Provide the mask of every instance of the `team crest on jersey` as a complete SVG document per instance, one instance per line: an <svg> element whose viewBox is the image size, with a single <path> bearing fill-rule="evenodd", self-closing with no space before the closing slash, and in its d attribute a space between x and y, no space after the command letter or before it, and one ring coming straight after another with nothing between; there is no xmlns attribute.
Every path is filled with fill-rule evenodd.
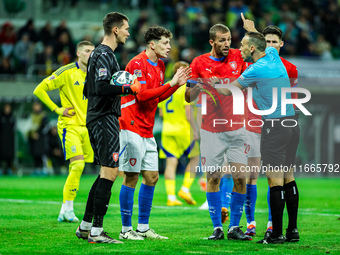
<svg viewBox="0 0 340 255"><path fill-rule="evenodd" d="M236 70L237 69L237 65L236 61L233 61L229 63L229 65L232 70Z"/></svg>
<svg viewBox="0 0 340 255"><path fill-rule="evenodd" d="M206 161L206 158L205 157L201 157L201 161L202 165L205 165Z"/></svg>
<svg viewBox="0 0 340 255"><path fill-rule="evenodd" d="M162 81L164 77L164 75L162 71L161 70L160 73L160 77Z"/></svg>
<svg viewBox="0 0 340 255"><path fill-rule="evenodd" d="M119 158L119 154L117 153L113 153L112 157L113 155L113 159L116 163L117 162Z"/></svg>
<svg viewBox="0 0 340 255"><path fill-rule="evenodd" d="M135 159L137 158L131 158L130 157L129 162L131 166L135 166L137 160Z"/></svg>
<svg viewBox="0 0 340 255"><path fill-rule="evenodd" d="M99 71L99 77L107 75L107 69L105 68L100 68Z"/></svg>
<svg viewBox="0 0 340 255"><path fill-rule="evenodd" d="M51 75L48 79L48 80L52 80L56 79L55 75Z"/></svg>
<svg viewBox="0 0 340 255"><path fill-rule="evenodd" d="M137 69L135 71L134 69L134 74L138 77L142 77L142 71Z"/></svg>
<svg viewBox="0 0 340 255"><path fill-rule="evenodd" d="M74 144L72 147L71 145L71 150L74 154L75 153L77 152L76 147Z"/></svg>

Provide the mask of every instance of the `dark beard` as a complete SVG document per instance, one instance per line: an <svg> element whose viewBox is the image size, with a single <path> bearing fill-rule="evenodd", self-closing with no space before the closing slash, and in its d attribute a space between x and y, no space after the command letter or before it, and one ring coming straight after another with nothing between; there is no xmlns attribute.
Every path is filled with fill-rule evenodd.
<svg viewBox="0 0 340 255"><path fill-rule="evenodd" d="M221 50L218 52L215 53L220 57L218 58L225 57L228 55L229 51L228 52L226 55L224 55L222 50Z"/></svg>
<svg viewBox="0 0 340 255"><path fill-rule="evenodd" d="M253 63L253 60L252 55L250 55L246 57L244 61L244 62L248 62Z"/></svg>

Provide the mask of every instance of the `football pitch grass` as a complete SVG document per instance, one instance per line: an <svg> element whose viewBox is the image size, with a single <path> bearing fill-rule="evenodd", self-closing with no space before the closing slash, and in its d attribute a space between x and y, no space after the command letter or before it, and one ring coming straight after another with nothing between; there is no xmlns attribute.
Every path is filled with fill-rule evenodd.
<svg viewBox="0 0 340 255"><path fill-rule="evenodd" d="M220 254L225 253L248 254L340 254L340 179L297 179L300 196L300 206L298 224L300 235L300 242L271 245L256 244L257 240L263 239L267 221L267 204L266 200L267 186L266 179L262 178L258 180L258 197L256 208L257 236L251 241L234 241L228 240L212 241L203 239L212 234L213 228L208 212L197 209L205 200L205 193L201 191L196 179L193 185L191 191L197 202L196 206L183 205L178 207L167 207L163 176L161 176L156 188L150 220L150 226L158 233L169 237L169 240L124 241L124 244L88 244L87 241L80 240L74 235L78 223L58 223L57 219L61 205L63 184L66 176L46 177L8 177L0 176L0 183L0 254L112 254L116 253L125 254ZM118 177L112 189L112 194L109 209L104 221L104 228L110 236L117 239L121 228L121 223L119 205L119 194L122 178ZM88 192L96 176L92 175L86 175L81 178L80 188L75 203L75 212L81 221ZM141 179L135 191L135 205L132 219L133 229L137 227L138 207L138 192ZM177 192L180 187L183 176L178 176L177 181ZM240 225L246 226L246 219L243 213ZM287 224L287 214L284 213L284 234ZM224 231L226 235L229 221L224 224Z"/></svg>

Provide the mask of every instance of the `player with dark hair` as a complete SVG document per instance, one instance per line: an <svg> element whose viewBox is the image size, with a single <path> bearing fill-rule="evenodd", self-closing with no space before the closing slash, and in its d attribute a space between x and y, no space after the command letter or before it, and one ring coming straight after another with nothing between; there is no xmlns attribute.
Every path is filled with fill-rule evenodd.
<svg viewBox="0 0 340 255"><path fill-rule="evenodd" d="M171 47L169 42L173 34L168 30L161 27L151 27L147 29L144 37L146 44L146 49L131 60L127 65L126 70L137 77L141 85L141 89L137 96L130 95L122 98L121 106L122 112L122 116L120 120L120 126L121 130L120 137L121 148L119 169L124 172L124 178L120 193L120 203L122 223L122 230L119 236L120 239L141 240L145 238L149 238L168 239L158 234L153 230L149 228L149 219L155 187L159 177L158 168L158 158L157 145L153 136L153 129L157 107L158 103L168 98L181 86L185 84L190 76L191 69L180 67L175 74L170 82L163 85L165 67L163 61L159 58L167 58ZM141 172L143 179L139 192L138 204L139 204L138 226L136 231L133 231L131 220L133 210L134 196L135 188Z"/></svg>
<svg viewBox="0 0 340 255"><path fill-rule="evenodd" d="M36 88L33 93L52 111L59 115L58 124L58 133L62 143L65 160L70 160L69 169L69 174L66 180L63 191L63 201L59 216L57 221L80 222L74 213L73 203L79 189L79 184L82 173L85 166L85 162L89 163L93 162L93 151L90 142L86 125L86 119L87 99L83 97L83 92L84 84L87 68L87 61L94 47L92 43L87 41L80 41L77 46L77 51L78 61L67 65L60 68L51 75L42 81ZM62 107L58 107L48 96L47 92L55 89L59 89Z"/></svg>
<svg viewBox="0 0 340 255"><path fill-rule="evenodd" d="M272 113L261 116L265 123L262 127L261 140L261 149L262 165L267 167L267 171L268 183L270 187L270 205L272 213L273 231L271 236L260 241L260 243L284 243L286 238L282 235L282 222L285 199L287 203L287 208L293 206L297 209L296 198L297 194L296 184L287 189L283 187L285 182L285 174L282 170L282 166L289 166L294 165L295 157L299 140L299 126L295 120L296 118L293 105L289 104L286 105L286 115L281 114L281 90L290 87L290 83L286 69L281 60L276 49L272 47L266 47L266 39L261 33L255 32L247 32L241 42L241 53L244 61L253 62L241 76L230 84L241 89L252 88L253 97L256 104L260 110L267 110L272 106L273 98L273 88L277 88L277 107ZM231 95L231 91L227 88L218 88L217 91L224 95ZM296 221L297 214L290 213L289 218L290 225ZM280 126L283 120L289 123L285 126ZM286 236L290 236L292 230L288 228ZM289 100L290 96L288 93L287 97Z"/></svg>
<svg viewBox="0 0 340 255"><path fill-rule="evenodd" d="M239 225L243 211L243 207L246 196L246 184L245 173L240 171L242 167L246 167L247 161L244 151L244 145L246 142L246 137L244 125L244 115L233 115L233 98L220 95L208 85L202 88L209 91L207 94L202 94L202 109L203 107L203 97L206 97L206 114L202 114L201 137L201 162L203 167L208 169L212 167L224 167L225 155L231 168L237 170L232 173L234 182L234 187L231 195L230 210L230 221L228 233L228 239L248 240L252 240L252 237L245 235ZM208 80L216 76L222 83L228 83L238 78L242 72L246 69L247 65L242 59L239 49L230 49L231 39L231 34L229 28L221 24L216 24L210 28L209 35L209 42L212 47L211 52L202 55L195 58L191 64L193 78L188 81L185 97L187 102L195 100L202 90L201 80L207 84ZM213 240L224 239L221 214L222 206L222 202L219 188L220 180L222 175L221 171L207 171L207 198L209 206L209 211L214 227L214 232L208 239ZM228 120L228 123L223 122L223 125L214 125L216 119ZM209 94L213 95L208 97Z"/></svg>
<svg viewBox="0 0 340 255"><path fill-rule="evenodd" d="M111 238L103 230L103 220L108 208L112 186L118 174L119 154L119 123L118 118L121 114L120 103L121 99L120 94L135 94L139 92L140 85L137 80L130 86L118 86L110 85L110 81L114 73L120 70L114 51L120 43L124 45L129 35L129 29L128 18L124 15L117 12L111 12L106 15L103 21L103 25L105 34L103 41L92 53L88 62L88 70L83 93L88 99L88 103L86 123L89 133L91 144L94 151L94 163L101 166L99 175L90 189L83 219L76 232L77 238L87 239L89 243L120 243L122 242Z"/></svg>
<svg viewBox="0 0 340 255"><path fill-rule="evenodd" d="M299 241L299 235L297 229L297 224L296 220L297 218L299 195L295 180L293 174L293 169L290 169L290 173L285 175L284 184L284 188L288 193L292 192L294 196L291 197L292 201L287 204L287 210L289 215L291 215L286 235L286 241ZM281 29L276 26L270 25L265 28L262 32L266 40L267 46L274 47L280 54L280 48L284 46L284 42L282 40L283 33ZM297 87L298 81L298 74L297 67L293 64L280 56L282 62L286 69L290 82L290 87ZM268 187L267 197L268 209L268 218L267 229L265 234L265 238L271 237L272 229L272 218L270 206L270 187ZM244 24L244 28L248 31L252 31L256 32L253 21L244 18L243 14L241 14ZM294 99L298 98L297 93L291 93L291 98ZM298 117L298 109L294 106L297 119ZM251 181L256 182L256 178ZM254 198L254 194L249 195ZM251 214L249 217L253 217Z"/></svg>

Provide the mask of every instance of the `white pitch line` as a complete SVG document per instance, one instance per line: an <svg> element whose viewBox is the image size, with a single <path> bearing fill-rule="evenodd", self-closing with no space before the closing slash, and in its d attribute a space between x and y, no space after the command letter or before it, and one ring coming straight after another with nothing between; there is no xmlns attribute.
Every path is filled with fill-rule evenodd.
<svg viewBox="0 0 340 255"><path fill-rule="evenodd" d="M33 204L53 204L60 205L61 203L62 202L54 201L44 201L34 200L14 199L0 198L0 202L8 203L12 203ZM317 209L318 208L303 208L299 209L299 214L302 215L306 215L325 216L336 217L340 217L340 214L330 212L326 213L316 213ZM184 210L196 210L203 211L205 210L200 210L196 207L192 207L178 206L174 207L164 206L155 206L157 205L151 207L158 209L177 210L175 209ZM254 211L257 213L268 213L268 209L266 208L258 208ZM120 205L118 204L111 204L108 206L115 207L120 207ZM85 203L75 202L74 203L74 204L79 205L85 205ZM135 208L138 208L138 205L134 205Z"/></svg>

